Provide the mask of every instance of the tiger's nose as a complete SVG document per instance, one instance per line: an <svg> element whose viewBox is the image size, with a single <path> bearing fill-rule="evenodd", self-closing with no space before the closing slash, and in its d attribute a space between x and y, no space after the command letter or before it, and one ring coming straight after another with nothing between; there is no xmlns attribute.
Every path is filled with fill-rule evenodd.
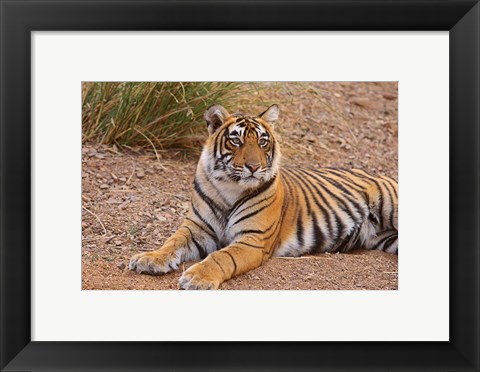
<svg viewBox="0 0 480 372"><path fill-rule="evenodd" d="M260 165L261 164L255 163L248 163L244 165L250 170L252 174L257 170L259 169Z"/></svg>

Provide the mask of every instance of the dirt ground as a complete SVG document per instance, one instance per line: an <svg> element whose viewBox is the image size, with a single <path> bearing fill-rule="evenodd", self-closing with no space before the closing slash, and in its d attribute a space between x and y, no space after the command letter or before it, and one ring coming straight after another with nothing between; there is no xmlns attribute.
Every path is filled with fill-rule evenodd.
<svg viewBox="0 0 480 372"><path fill-rule="evenodd" d="M186 212L198 154L169 151L159 153L160 159L149 149L124 148L121 152L115 147L86 143L82 150L82 288L87 290L96 289L177 289L180 273L193 263L185 263L179 271L161 276L139 275L128 270L129 259L133 254L160 248L167 237L175 231L181 223ZM248 113L259 113L271 103L278 103L282 113L276 127L283 154L283 164L311 167L329 166L347 168L361 168L373 174L384 174L397 179L398 153L398 106L397 83L313 83L308 89L292 84L285 84L280 88L262 90L253 97L246 97L239 107L226 107L232 112L239 110ZM381 252L360 250L347 254L321 254L296 258L273 258L261 267L223 283L219 289L345 289L366 290L398 288L398 256Z"/></svg>

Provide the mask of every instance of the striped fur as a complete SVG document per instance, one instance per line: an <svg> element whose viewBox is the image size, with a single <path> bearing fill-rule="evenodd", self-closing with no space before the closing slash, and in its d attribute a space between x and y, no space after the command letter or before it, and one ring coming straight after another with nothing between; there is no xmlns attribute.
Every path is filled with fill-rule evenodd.
<svg viewBox="0 0 480 372"><path fill-rule="evenodd" d="M279 167L280 149L274 136L272 124L278 116L278 107L274 105L257 117L240 114L229 114L222 106L212 106L205 115L210 135L201 155L193 185L190 211L184 222L159 250L133 256L129 264L130 270L156 275L178 269L180 262L202 260L185 271L180 279L180 287L186 289L216 289L222 282L259 266L272 256L296 256L319 252L346 252L358 248L375 249L393 253L398 253L398 186L396 181L388 177L374 177L361 170L348 170L327 168L315 169Z"/></svg>

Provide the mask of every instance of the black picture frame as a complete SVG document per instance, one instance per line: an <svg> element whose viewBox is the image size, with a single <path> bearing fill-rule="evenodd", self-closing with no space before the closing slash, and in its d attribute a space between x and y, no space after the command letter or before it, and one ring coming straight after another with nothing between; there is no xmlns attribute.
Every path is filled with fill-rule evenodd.
<svg viewBox="0 0 480 372"><path fill-rule="evenodd" d="M276 370L280 371L327 370L377 371L392 370L478 371L480 367L479 342L479 198L480 8L477 0L360 0L194 1L142 0L94 1L0 0L1 51L0 92L0 281L0 368L4 371L74 370L78 371L129 370ZM31 243L31 31L93 30L97 31L144 30L390 30L449 31L450 53L450 342L443 342L199 342L31 342L31 280L30 265Z"/></svg>

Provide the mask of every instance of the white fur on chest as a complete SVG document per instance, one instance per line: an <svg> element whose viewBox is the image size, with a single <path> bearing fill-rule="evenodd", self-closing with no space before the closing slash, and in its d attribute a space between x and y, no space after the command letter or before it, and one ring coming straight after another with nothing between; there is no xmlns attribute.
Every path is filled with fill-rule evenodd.
<svg viewBox="0 0 480 372"><path fill-rule="evenodd" d="M244 191L244 189L240 187L237 183L213 180L212 182L216 188L220 191L222 197L229 205L231 207L240 199Z"/></svg>

